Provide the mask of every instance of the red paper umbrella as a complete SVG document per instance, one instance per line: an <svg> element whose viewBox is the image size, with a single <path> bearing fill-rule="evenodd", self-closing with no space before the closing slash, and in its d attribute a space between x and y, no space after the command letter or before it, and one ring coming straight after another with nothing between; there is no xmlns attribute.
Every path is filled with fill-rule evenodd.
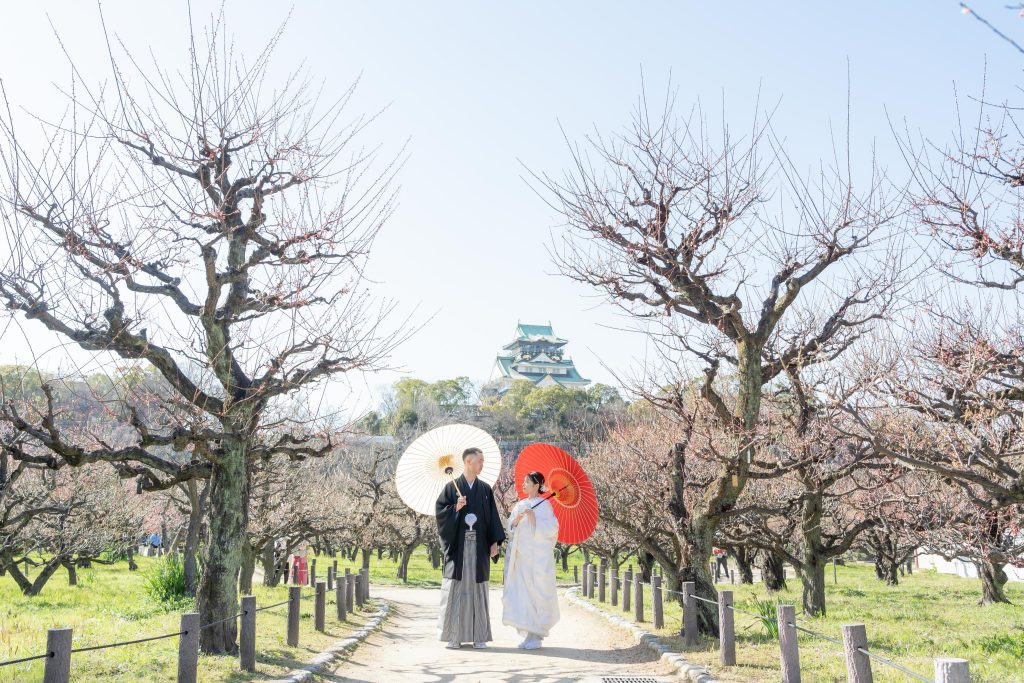
<svg viewBox="0 0 1024 683"><path fill-rule="evenodd" d="M581 466L567 453L551 444L535 443L524 448L515 464L514 473L519 499L526 496L520 485L528 472L537 471L545 476L545 484L549 491L544 497L551 500L553 511L559 522L558 542L569 544L580 544L593 534L598 520L598 501L591 481Z"/></svg>

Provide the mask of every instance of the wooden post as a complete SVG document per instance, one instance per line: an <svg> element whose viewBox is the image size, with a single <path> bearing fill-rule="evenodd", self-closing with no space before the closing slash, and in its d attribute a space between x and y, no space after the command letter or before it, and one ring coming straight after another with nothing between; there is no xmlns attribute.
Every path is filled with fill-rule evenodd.
<svg viewBox="0 0 1024 683"><path fill-rule="evenodd" d="M619 580L618 567L614 565L611 569L611 604L613 607L618 605Z"/></svg>
<svg viewBox="0 0 1024 683"><path fill-rule="evenodd" d="M579 566L577 565L573 565L574 582L575 584L579 584Z"/></svg>
<svg viewBox="0 0 1024 683"><path fill-rule="evenodd" d="M326 594L326 582L322 581L317 581L315 588L315 609L314 613L315 629L319 632L325 632Z"/></svg>
<svg viewBox="0 0 1024 683"><path fill-rule="evenodd" d="M362 575L361 569L359 572L352 575L352 580L355 585L355 599L357 608L362 609L364 601Z"/></svg>
<svg viewBox="0 0 1024 683"><path fill-rule="evenodd" d="M592 563L590 567L591 573L590 581L589 585L590 593L589 597L592 599L596 597L597 592L598 574L598 565Z"/></svg>
<svg viewBox="0 0 1024 683"><path fill-rule="evenodd" d="M935 658L935 683L970 683L969 665L967 660L955 658Z"/></svg>
<svg viewBox="0 0 1024 683"><path fill-rule="evenodd" d="M301 586L291 586L289 589L289 596L287 620L287 644L292 647L297 647L299 643L299 632L300 614Z"/></svg>
<svg viewBox="0 0 1024 683"><path fill-rule="evenodd" d="M334 571L332 567L328 567L327 572L326 590L331 591L334 589Z"/></svg>
<svg viewBox="0 0 1024 683"><path fill-rule="evenodd" d="M255 648L256 636L256 598L250 595L241 597L241 609L239 643L239 657L240 667L243 671L256 672Z"/></svg>
<svg viewBox="0 0 1024 683"><path fill-rule="evenodd" d="M683 582L682 589L684 599L683 612L683 626L684 646L691 647L698 645L698 635L697 602L695 598L695 582Z"/></svg>
<svg viewBox="0 0 1024 683"><path fill-rule="evenodd" d="M733 592L729 590L719 590L718 595L718 611L720 627L720 663L725 666L734 666L736 662L734 615L732 607L733 603Z"/></svg>
<svg viewBox="0 0 1024 683"><path fill-rule="evenodd" d="M364 574L363 583L363 594L364 602L370 598L370 576L368 568L363 568L362 573Z"/></svg>
<svg viewBox="0 0 1024 683"><path fill-rule="evenodd" d="M348 568L345 569L346 589L346 597L347 609L349 613L353 613L355 606L354 598L355 588L355 580L353 575Z"/></svg>
<svg viewBox="0 0 1024 683"><path fill-rule="evenodd" d="M663 607L663 598L661 585L662 581L661 577L656 575L652 575L651 583L652 591L653 624L655 629L659 629L664 628Z"/></svg>
<svg viewBox="0 0 1024 683"><path fill-rule="evenodd" d="M635 620L638 624L644 622L644 601L643 588L642 573L638 571L634 576L635 596L634 604L635 610Z"/></svg>
<svg viewBox="0 0 1024 683"><path fill-rule="evenodd" d="M583 576L582 580L581 589L583 597L589 597L589 563L585 562L583 565Z"/></svg>
<svg viewBox="0 0 1024 683"><path fill-rule="evenodd" d="M779 604L777 610L777 617L781 664L782 683L800 683L800 670L797 634L795 627L795 609L793 605L783 605Z"/></svg>
<svg viewBox="0 0 1024 683"><path fill-rule="evenodd" d="M598 590L598 598L601 603L605 603L607 599L606 593L607 575L607 561L605 558L601 558L599 567Z"/></svg>
<svg viewBox="0 0 1024 683"><path fill-rule="evenodd" d="M72 629L68 628L48 629L46 650L48 656L45 660L44 668L43 683L70 683L70 669L72 642Z"/></svg>
<svg viewBox="0 0 1024 683"><path fill-rule="evenodd" d="M860 650L867 650L866 630L864 624L841 625L843 639L848 679L848 683L873 683L870 657Z"/></svg>
<svg viewBox="0 0 1024 683"><path fill-rule="evenodd" d="M347 612L346 608L347 602L347 596L346 579L344 576L340 576L337 581L336 588L336 608L338 620L343 622L347 621Z"/></svg>
<svg viewBox="0 0 1024 683"><path fill-rule="evenodd" d="M308 580L308 586L316 586L316 559L312 558L309 565Z"/></svg>
<svg viewBox="0 0 1024 683"><path fill-rule="evenodd" d="M625 573L623 585L622 607L625 613L629 613L631 610L631 596L633 588L632 582L633 572L632 565L629 565Z"/></svg>
<svg viewBox="0 0 1024 683"><path fill-rule="evenodd" d="M198 613L186 613L181 615L180 626L181 635L179 641L177 683L196 683L197 679L200 633L200 619Z"/></svg>

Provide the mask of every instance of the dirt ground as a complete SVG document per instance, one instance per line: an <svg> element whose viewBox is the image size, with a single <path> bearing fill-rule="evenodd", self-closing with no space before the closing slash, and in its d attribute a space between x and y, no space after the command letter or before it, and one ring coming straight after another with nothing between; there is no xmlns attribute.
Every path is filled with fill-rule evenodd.
<svg viewBox="0 0 1024 683"><path fill-rule="evenodd" d="M590 676L657 676L676 681L673 669L661 662L652 651L634 642L631 636L584 610L571 606L560 596L561 619L539 650L522 651L515 646L522 640L515 630L501 624L501 596L499 587L491 590L490 599L493 640L487 650L476 650L467 644L458 650L449 650L438 640L436 628L440 591L435 589L379 588L373 594L391 602L392 612L382 629L360 645L348 660L321 679L333 682L417 683L451 681L486 681L546 683L575 681Z"/></svg>

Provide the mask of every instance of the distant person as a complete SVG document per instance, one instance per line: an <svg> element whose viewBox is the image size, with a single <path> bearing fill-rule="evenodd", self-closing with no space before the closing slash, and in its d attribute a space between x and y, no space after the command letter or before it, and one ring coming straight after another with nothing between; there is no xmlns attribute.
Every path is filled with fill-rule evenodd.
<svg viewBox="0 0 1024 683"><path fill-rule="evenodd" d="M538 649L560 617L556 587L556 575L554 557L554 547L557 541L559 524L549 501L539 496L544 490L545 477L539 472L528 472L521 485L528 498L518 502L509 514L509 524L512 539L506 552L502 623L516 629L523 640L517 647L524 649Z"/></svg>
<svg viewBox="0 0 1024 683"><path fill-rule="evenodd" d="M462 643L472 642L474 648L483 649L493 639L490 626L488 598L489 566L488 557L496 561L499 544L505 540L505 534L490 486L478 478L483 469L484 457L480 448L467 448L462 455L465 473L445 486L436 502L436 520L444 561L441 595L441 610L438 623L439 637L451 649L461 648Z"/></svg>

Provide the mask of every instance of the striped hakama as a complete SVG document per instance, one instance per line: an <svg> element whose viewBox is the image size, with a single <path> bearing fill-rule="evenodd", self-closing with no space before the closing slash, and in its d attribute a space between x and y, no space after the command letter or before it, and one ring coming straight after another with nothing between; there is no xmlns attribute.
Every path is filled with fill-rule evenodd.
<svg viewBox="0 0 1024 683"><path fill-rule="evenodd" d="M488 606L488 596L489 582L477 582L475 564L477 536L477 531L466 531L462 563L462 580L443 578L441 589L441 611L438 622L439 639L444 642L467 643L487 642L492 640Z"/></svg>

